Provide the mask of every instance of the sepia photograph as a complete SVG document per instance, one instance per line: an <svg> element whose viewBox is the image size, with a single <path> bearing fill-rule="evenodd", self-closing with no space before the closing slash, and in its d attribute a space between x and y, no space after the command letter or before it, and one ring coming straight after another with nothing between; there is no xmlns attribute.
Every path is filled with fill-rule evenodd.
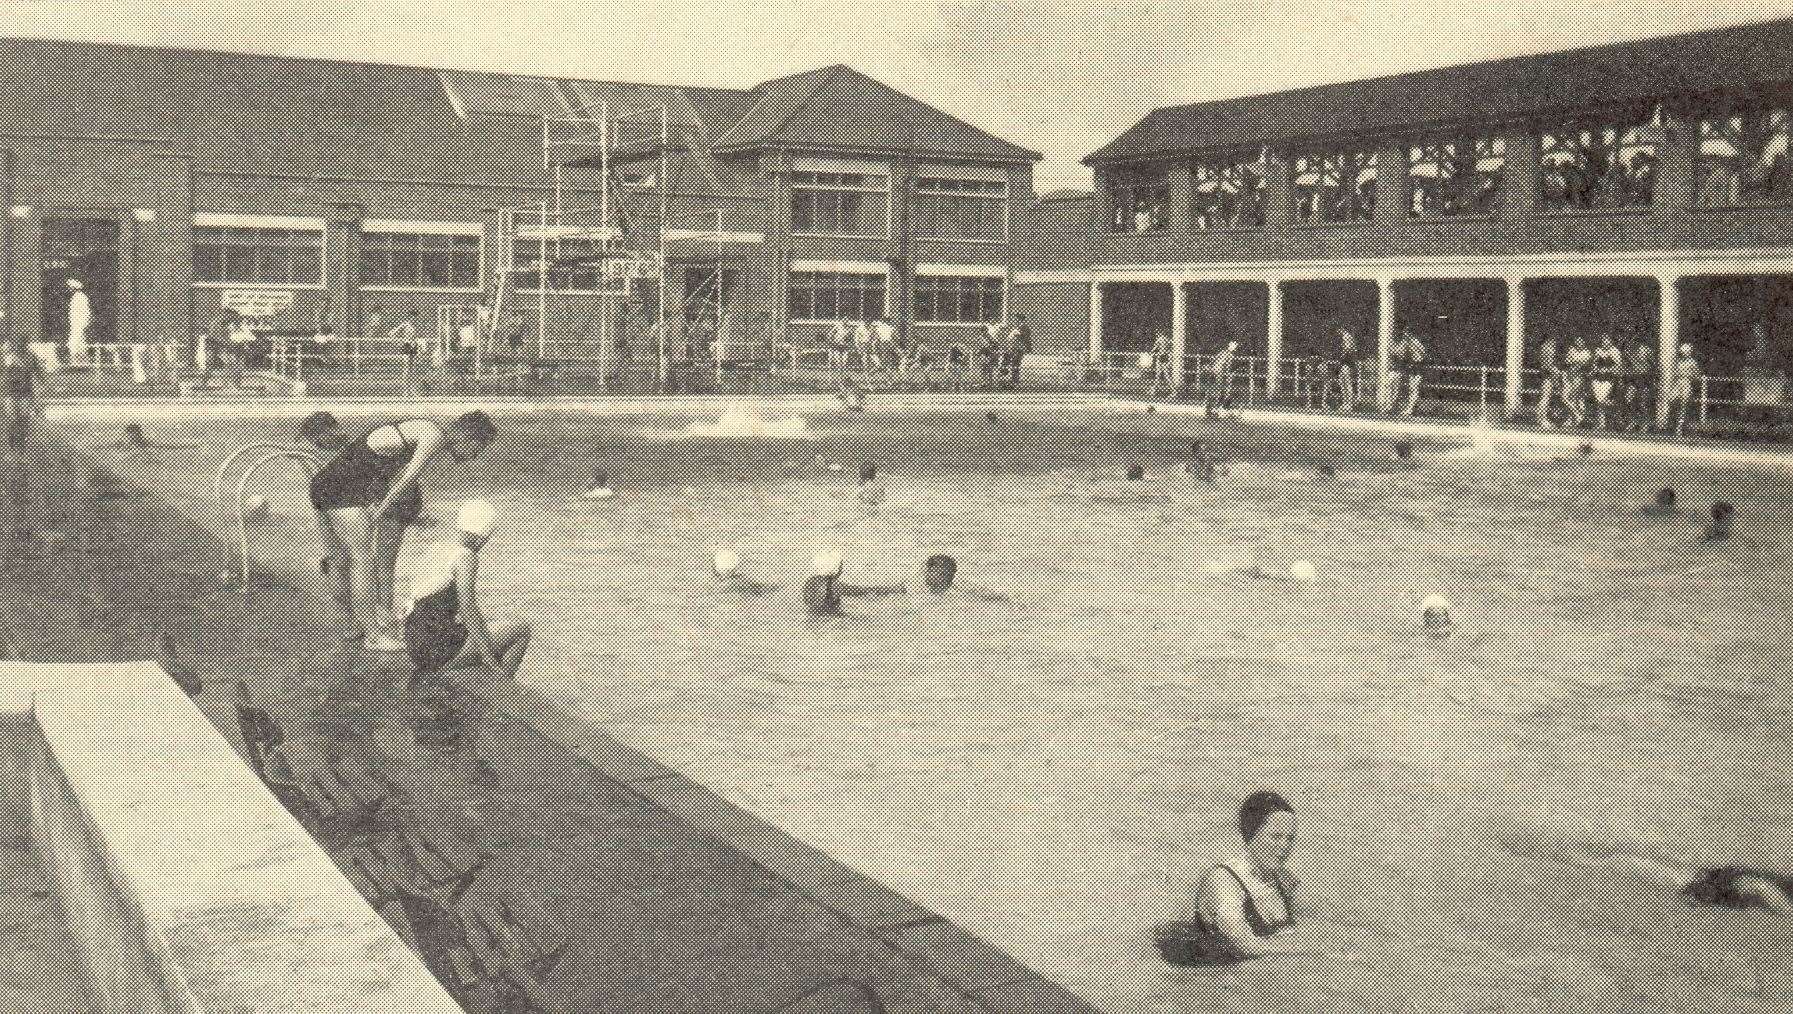
<svg viewBox="0 0 1793 1014"><path fill-rule="evenodd" d="M0 14L0 1010L22 1014L922 1014L1779 1014L1793 999L1793 2L1235 6L1188 0L906 0L874 5L288 0L13 0Z"/></svg>

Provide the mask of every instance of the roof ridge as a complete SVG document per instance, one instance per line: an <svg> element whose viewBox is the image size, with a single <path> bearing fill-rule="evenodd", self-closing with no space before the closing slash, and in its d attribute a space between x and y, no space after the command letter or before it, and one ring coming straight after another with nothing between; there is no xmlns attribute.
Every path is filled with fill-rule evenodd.
<svg viewBox="0 0 1793 1014"><path fill-rule="evenodd" d="M1665 43L1773 25L1793 25L1793 17L1779 17L1724 26L1561 49L1549 50L1443 65L1364 78L1351 78L1290 88L1246 93L1227 97L1155 107L1148 115L1265 98L1300 95L1337 87L1371 85L1434 74L1488 68L1550 58L1582 56L1603 51L1618 50L1654 43Z"/></svg>
<svg viewBox="0 0 1793 1014"><path fill-rule="evenodd" d="M754 105L750 108L715 141L716 148L727 147L731 142L731 135L743 124L751 120L761 107L772 100L777 91L774 87L806 77L814 77L821 79L809 88L793 107L779 118L774 128L767 132L774 135L788 126L796 111L808 102L820 88L821 82L845 65L834 64L808 71L773 79L756 86L754 90L759 96Z"/></svg>
<svg viewBox="0 0 1793 1014"><path fill-rule="evenodd" d="M0 42L39 43L97 49L124 50L272 60L288 63L445 73L481 74L501 77L528 78L547 81L654 88L697 90L740 95L751 94L754 89L661 82L630 81L432 64L295 55L251 50L93 40L52 36L10 35L0 35Z"/></svg>

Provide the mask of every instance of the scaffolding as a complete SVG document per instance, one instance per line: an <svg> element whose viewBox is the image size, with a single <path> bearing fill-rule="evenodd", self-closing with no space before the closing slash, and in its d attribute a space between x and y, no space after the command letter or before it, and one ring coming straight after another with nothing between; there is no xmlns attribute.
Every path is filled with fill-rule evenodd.
<svg viewBox="0 0 1793 1014"><path fill-rule="evenodd" d="M732 208L682 211L673 207L674 151L696 144L689 130L676 137L672 114L665 101L618 111L602 101L574 116L542 117L543 168L552 183L551 193L534 205L503 209L495 290L486 328L487 344L524 305L534 308L534 342L539 360L584 358L576 355L550 357L551 345L579 346L564 334L580 325L575 309L596 306L596 363L601 384L608 385L630 306L645 306L652 292L651 333L662 387L669 379L674 327L668 315L669 264L692 262L694 248L709 267L708 274L687 284L701 294L714 294L702 304L717 335L727 334L732 307L725 266Z"/></svg>

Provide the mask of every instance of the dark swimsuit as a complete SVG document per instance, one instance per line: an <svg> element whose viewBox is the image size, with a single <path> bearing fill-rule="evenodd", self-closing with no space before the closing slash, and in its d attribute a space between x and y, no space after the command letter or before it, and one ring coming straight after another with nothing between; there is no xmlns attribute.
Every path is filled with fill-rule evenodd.
<svg viewBox="0 0 1793 1014"><path fill-rule="evenodd" d="M385 427L379 427L344 448L323 467L312 480L310 489L312 504L320 512L360 507L369 509L384 501L395 480L412 460L416 446L398 424L391 424L404 443L399 455L387 456L374 451L369 444L372 434ZM414 481L392 505L384 518L408 524L416 521L422 514L422 496L418 486Z"/></svg>
<svg viewBox="0 0 1793 1014"><path fill-rule="evenodd" d="M457 585L452 579L447 586L415 602L405 620L405 639L409 655L419 676L437 672L453 663L459 657L466 643L468 632L460 620L460 605Z"/></svg>
<svg viewBox="0 0 1793 1014"><path fill-rule="evenodd" d="M1169 924L1161 929L1155 942L1167 963L1182 966L1206 966L1236 963L1246 958L1220 930L1198 917L1197 921ZM1240 875L1230 867L1223 864L1218 868L1224 869L1239 882L1244 895L1243 916L1256 937L1268 937L1293 924L1293 904L1288 892L1279 879L1269 883L1283 899L1285 918L1273 921L1266 918L1259 909L1255 897Z"/></svg>

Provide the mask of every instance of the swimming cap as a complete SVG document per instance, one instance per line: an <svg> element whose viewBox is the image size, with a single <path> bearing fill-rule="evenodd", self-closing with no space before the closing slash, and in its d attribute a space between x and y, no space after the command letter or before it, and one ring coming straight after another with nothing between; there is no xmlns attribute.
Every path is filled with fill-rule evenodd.
<svg viewBox="0 0 1793 1014"><path fill-rule="evenodd" d="M1317 570L1312 562L1303 560L1294 562L1290 568L1290 574L1296 581L1311 582L1317 580Z"/></svg>
<svg viewBox="0 0 1793 1014"><path fill-rule="evenodd" d="M720 549L715 552L713 559L713 570L719 576L731 576L737 572L741 564L741 560L738 554L730 550Z"/></svg>
<svg viewBox="0 0 1793 1014"><path fill-rule="evenodd" d="M844 568L844 557L837 551L830 550L817 553L812 560L812 574L819 576L838 576Z"/></svg>
<svg viewBox="0 0 1793 1014"><path fill-rule="evenodd" d="M1425 599L1422 605L1422 611L1426 613L1449 613L1452 608L1451 602L1441 595L1434 594Z"/></svg>
<svg viewBox="0 0 1793 1014"><path fill-rule="evenodd" d="M1242 803L1239 814L1239 827L1242 836L1247 843L1254 839L1270 816L1278 812L1294 812L1290 803L1281 794L1271 791L1260 791L1250 796Z"/></svg>
<svg viewBox="0 0 1793 1014"><path fill-rule="evenodd" d="M460 510L456 525L461 532L483 538L489 537L497 522L496 510L489 502L476 500L465 503Z"/></svg>

